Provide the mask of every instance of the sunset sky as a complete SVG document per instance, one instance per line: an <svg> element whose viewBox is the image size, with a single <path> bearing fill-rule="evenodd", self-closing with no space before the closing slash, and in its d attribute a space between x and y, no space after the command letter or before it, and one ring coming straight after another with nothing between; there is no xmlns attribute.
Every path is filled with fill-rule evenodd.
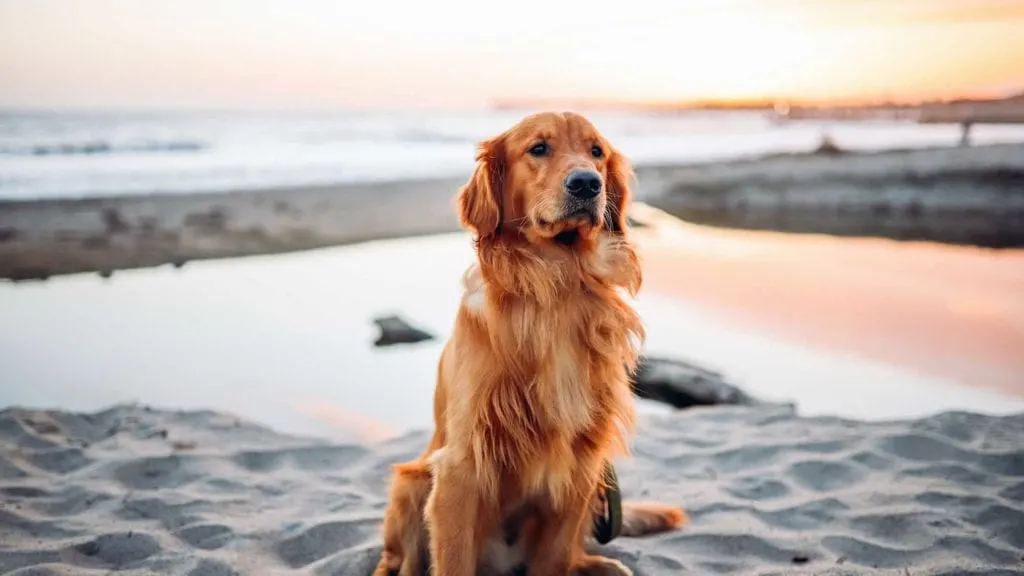
<svg viewBox="0 0 1024 576"><path fill-rule="evenodd" d="M0 0L0 106L68 107L334 108L339 107L480 106L495 98L571 98L665 101L778 97L812 99L910 98L998 93L1024 89L1024 0L589 0L585 2L518 0L491 4L477 0Z"/></svg>

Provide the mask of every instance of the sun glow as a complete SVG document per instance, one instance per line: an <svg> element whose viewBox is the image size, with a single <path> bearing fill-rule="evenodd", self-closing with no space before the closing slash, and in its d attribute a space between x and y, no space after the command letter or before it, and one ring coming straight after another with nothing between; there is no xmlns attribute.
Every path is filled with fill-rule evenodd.
<svg viewBox="0 0 1024 576"><path fill-rule="evenodd" d="M673 32L665 31L666 45L653 52L641 51L628 55L635 61L648 60L649 93L669 99L672 95L687 94L698 97L702 94L712 94L719 99L746 98L785 91L797 78L796 72L802 67L819 68L826 64L821 56L813 51L812 38L791 23L755 11L731 14L712 11L706 14L696 14Z"/></svg>
<svg viewBox="0 0 1024 576"><path fill-rule="evenodd" d="M692 0L673 4L659 0L592 0L584 4L531 0L499 5L473 0L381 0L358 4L321 0L0 0L0 105L77 106L333 107L338 106L475 105L497 98L546 97L647 100L721 100L768 98L853 99L889 96L954 95L992 89L1020 89L1024 84L1024 65L1015 55L1024 54L1024 3L993 0L901 0Z"/></svg>

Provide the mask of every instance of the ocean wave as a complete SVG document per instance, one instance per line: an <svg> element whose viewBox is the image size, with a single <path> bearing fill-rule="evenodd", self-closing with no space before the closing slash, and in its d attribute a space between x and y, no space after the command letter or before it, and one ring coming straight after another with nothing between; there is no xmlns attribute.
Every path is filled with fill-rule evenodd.
<svg viewBox="0 0 1024 576"><path fill-rule="evenodd" d="M438 131L418 129L404 129L397 128L386 130L372 130L338 129L322 132L318 132L306 137L302 141L309 144L327 144L357 141L364 141L388 143L437 143L441 144L462 143L474 144L485 136L478 136L443 133Z"/></svg>
<svg viewBox="0 0 1024 576"><path fill-rule="evenodd" d="M30 144L18 146L0 146L0 155L17 156L54 156L95 155L141 153L194 152L201 151L208 148L207 144L199 141L181 140L173 141L150 141L123 143L117 143L102 141L68 142Z"/></svg>
<svg viewBox="0 0 1024 576"><path fill-rule="evenodd" d="M422 143L473 143L484 137L475 138L469 135L451 134L425 130L414 130L406 130L396 135L396 140L400 141Z"/></svg>

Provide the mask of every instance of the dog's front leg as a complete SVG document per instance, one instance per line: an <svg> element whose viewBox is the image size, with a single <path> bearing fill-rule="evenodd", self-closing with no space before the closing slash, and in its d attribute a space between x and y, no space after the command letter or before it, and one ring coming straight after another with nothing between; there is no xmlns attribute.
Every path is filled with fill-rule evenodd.
<svg viewBox="0 0 1024 576"><path fill-rule="evenodd" d="M598 458L589 459L585 462L580 462L558 498L551 498L542 515L536 546L528 570L529 576L566 576L585 556L582 545L584 533L591 530L593 515L592 501L595 497L601 473L602 460Z"/></svg>
<svg viewBox="0 0 1024 576"><path fill-rule="evenodd" d="M384 542L382 557L372 576L423 576L426 572L426 561L428 554L426 526L424 524L424 509L433 484L428 462L421 459L395 466L383 527L383 538Z"/></svg>
<svg viewBox="0 0 1024 576"><path fill-rule="evenodd" d="M602 477L604 458L596 457L581 459L572 476L572 483L567 486L562 498L553 501L543 515L535 549L527 572L532 576L631 576L632 572L618 561L606 557L588 555L583 546L585 538L592 531L594 514L593 503Z"/></svg>
<svg viewBox="0 0 1024 576"><path fill-rule="evenodd" d="M474 467L469 461L445 458L437 467L432 491L426 506L426 518L429 534L433 576L474 576L485 541L497 525L496 503L483 492Z"/></svg>

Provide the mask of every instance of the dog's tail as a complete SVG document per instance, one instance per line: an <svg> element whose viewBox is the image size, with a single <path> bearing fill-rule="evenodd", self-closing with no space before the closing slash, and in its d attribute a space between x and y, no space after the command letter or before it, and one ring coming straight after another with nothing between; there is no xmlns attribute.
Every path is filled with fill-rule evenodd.
<svg viewBox="0 0 1024 576"><path fill-rule="evenodd" d="M633 501L623 500L622 505L622 536L637 537L655 534L679 528L688 520L684 511L679 507L656 502L644 501Z"/></svg>

